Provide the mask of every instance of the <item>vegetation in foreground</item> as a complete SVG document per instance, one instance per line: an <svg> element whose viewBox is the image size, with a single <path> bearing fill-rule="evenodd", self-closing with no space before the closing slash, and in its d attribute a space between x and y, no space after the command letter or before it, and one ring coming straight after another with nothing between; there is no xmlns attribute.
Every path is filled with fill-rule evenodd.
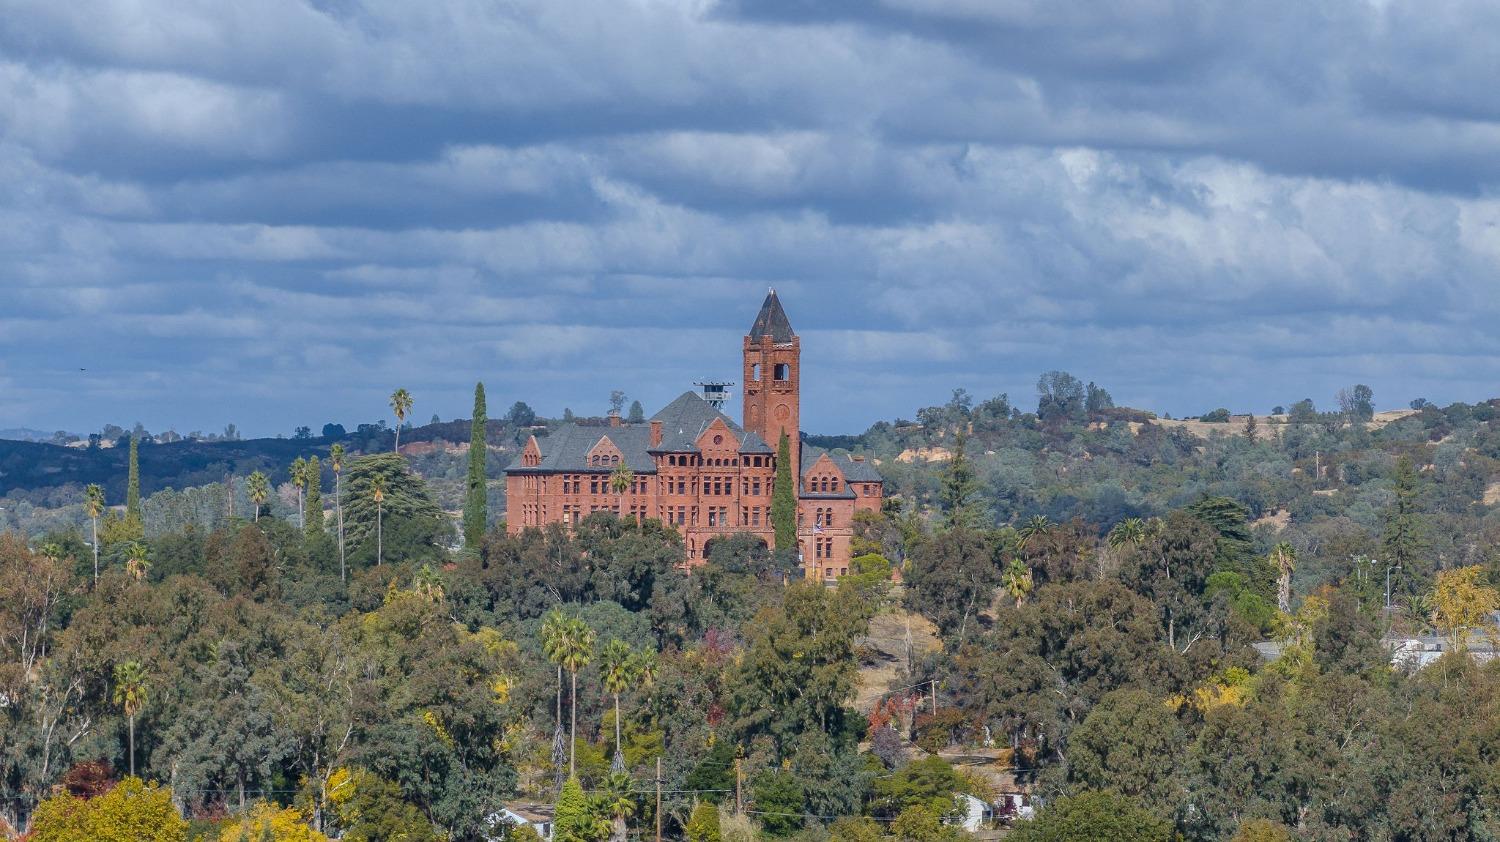
<svg viewBox="0 0 1500 842"><path fill-rule="evenodd" d="M0 540L0 816L35 839L476 839L529 833L490 823L501 805L545 804L565 841L663 833L670 838L959 839L957 794L1032 793L1044 807L1012 830L1014 839L1485 839L1495 835L1493 723L1500 720L1500 668L1468 659L1497 603L1490 481L1500 449L1492 405L1425 407L1382 427L1368 424L1358 400L1338 413L1286 412L1285 423L1236 426L1203 440L1109 405L1107 394L1044 378L1037 412L1019 413L1002 397L975 406L964 397L838 443L880 458L896 503L860 522L857 570L832 589L794 581L793 564L747 537L717 543L708 565L683 576L681 541L670 527L591 516L577 530L477 531L479 461L457 466L465 506L444 505L414 460L388 450L306 453L285 494L267 479L236 478L233 515L223 485L132 496L146 470L126 471L120 512L78 487L52 529ZM852 708L862 669L884 658L869 633L870 618L901 607L920 613L938 628L941 651L897 658L896 677L871 710ZM1438 634L1455 650L1419 673L1391 668L1382 634ZM994 756L1005 772L949 763L959 754ZM1281 655L1267 663L1249 643L1277 640ZM446 511L466 509L465 542ZM923 448L944 458L895 459Z"/></svg>

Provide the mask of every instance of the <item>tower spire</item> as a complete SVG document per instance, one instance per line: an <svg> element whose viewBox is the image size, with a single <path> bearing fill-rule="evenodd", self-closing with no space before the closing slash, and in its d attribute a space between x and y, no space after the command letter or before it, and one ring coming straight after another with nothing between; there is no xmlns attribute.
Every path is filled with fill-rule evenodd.
<svg viewBox="0 0 1500 842"><path fill-rule="evenodd" d="M773 342L780 344L791 342L796 335L773 287L769 292L748 334L751 338L758 339L763 336L771 336Z"/></svg>

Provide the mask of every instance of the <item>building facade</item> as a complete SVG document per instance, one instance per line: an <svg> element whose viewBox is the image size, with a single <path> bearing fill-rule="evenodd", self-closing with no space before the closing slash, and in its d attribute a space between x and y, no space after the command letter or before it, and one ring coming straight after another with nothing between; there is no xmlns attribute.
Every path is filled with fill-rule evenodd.
<svg viewBox="0 0 1500 842"><path fill-rule="evenodd" d="M754 534L775 550L771 506L780 436L787 435L797 493L798 546L806 576L817 580L848 573L854 514L859 510L880 511L883 498L883 478L865 458L810 447L800 440L800 339L795 333L774 290L766 298L743 344L743 424L737 424L695 392L686 392L642 424L626 424L613 415L608 426L564 425L543 437L532 436L507 472L507 525L512 533L553 523L568 525L599 510L639 519L654 518L676 527L683 534L690 566L704 562L714 539L742 532Z"/></svg>

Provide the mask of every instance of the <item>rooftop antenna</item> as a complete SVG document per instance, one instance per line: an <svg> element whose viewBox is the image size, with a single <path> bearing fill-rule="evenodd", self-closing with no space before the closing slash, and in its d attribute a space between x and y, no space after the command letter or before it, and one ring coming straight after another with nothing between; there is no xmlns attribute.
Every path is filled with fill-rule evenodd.
<svg viewBox="0 0 1500 842"><path fill-rule="evenodd" d="M694 385L700 388L700 393L703 400L718 410L722 410L731 395L729 387L737 384L731 381L707 380L703 381L695 381Z"/></svg>

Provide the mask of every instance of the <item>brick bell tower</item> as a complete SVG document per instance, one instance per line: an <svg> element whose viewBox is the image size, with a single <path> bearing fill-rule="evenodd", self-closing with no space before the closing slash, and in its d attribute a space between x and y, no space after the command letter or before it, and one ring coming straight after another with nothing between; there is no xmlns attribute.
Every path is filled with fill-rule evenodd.
<svg viewBox="0 0 1500 842"><path fill-rule="evenodd" d="M777 450L782 432L788 436L793 467L800 474L800 340L794 332L773 288L768 294L744 342L743 428L760 435L773 450Z"/></svg>

